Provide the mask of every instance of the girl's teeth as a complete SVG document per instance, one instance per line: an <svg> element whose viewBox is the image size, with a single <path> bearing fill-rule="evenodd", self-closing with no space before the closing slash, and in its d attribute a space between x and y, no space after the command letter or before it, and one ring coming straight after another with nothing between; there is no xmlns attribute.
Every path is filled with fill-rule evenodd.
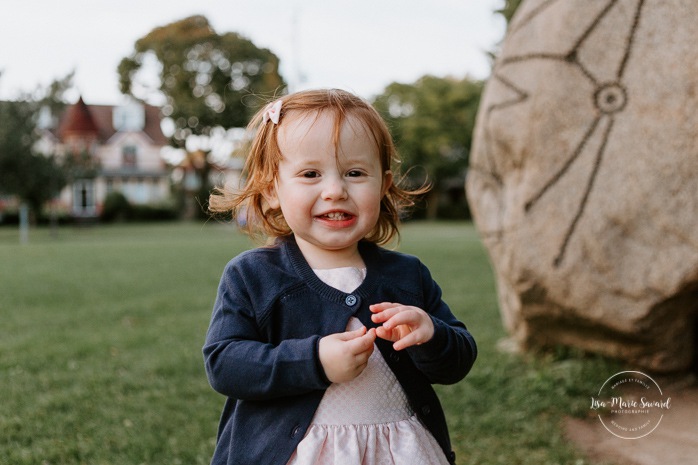
<svg viewBox="0 0 698 465"><path fill-rule="evenodd" d="M345 216L345 214L340 212L331 212L333 213L329 213L325 216L329 219L334 220L339 220L344 218Z"/></svg>

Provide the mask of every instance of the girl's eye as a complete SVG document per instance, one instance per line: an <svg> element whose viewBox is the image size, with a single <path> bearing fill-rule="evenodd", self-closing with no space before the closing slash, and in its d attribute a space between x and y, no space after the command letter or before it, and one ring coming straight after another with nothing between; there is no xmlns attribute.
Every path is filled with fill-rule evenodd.
<svg viewBox="0 0 698 465"><path fill-rule="evenodd" d="M319 177L319 173L316 171L307 171L303 173L303 177L308 178L315 178Z"/></svg>
<svg viewBox="0 0 698 465"><path fill-rule="evenodd" d="M358 170L352 170L347 172L347 176L350 177L359 177L363 175L363 172L362 172Z"/></svg>

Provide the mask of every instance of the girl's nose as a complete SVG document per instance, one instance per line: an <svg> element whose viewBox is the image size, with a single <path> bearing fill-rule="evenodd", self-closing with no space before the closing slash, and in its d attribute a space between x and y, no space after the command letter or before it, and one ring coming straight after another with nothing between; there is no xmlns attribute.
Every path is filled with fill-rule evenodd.
<svg viewBox="0 0 698 465"><path fill-rule="evenodd" d="M323 185L322 196L323 200L339 200L347 198L347 193L345 180L341 177L327 177Z"/></svg>

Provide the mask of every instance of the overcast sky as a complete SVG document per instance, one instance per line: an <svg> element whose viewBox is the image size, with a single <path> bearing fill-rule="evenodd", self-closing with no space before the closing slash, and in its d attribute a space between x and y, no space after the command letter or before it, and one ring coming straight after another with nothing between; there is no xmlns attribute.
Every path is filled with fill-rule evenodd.
<svg viewBox="0 0 698 465"><path fill-rule="evenodd" d="M385 86L394 81L409 83L426 74L484 79L490 74L487 54L504 35L504 20L493 12L504 0L145 0L0 0L3 12L0 18L0 99L14 98L22 91L30 91L74 70L77 92L69 96L76 100L78 91L90 104L116 104L121 101L116 71L119 61L132 52L135 41L156 27L196 14L205 15L218 33L235 31L251 39L257 46L268 48L281 58L281 73L295 89L314 87L340 87L369 98L381 92Z"/></svg>

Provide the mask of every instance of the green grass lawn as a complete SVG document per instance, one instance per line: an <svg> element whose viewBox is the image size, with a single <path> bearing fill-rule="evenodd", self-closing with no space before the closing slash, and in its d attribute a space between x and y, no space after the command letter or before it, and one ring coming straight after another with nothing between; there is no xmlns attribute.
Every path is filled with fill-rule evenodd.
<svg viewBox="0 0 698 465"><path fill-rule="evenodd" d="M17 229L0 227L0 464L23 465L87 464L92 465L207 464L213 451L218 417L224 400L207 385L201 351L220 275L227 260L253 244L230 227L211 222L204 224L170 224L97 227L62 227L53 239L45 229L31 230L29 245L19 245ZM468 223L409 223L404 227L400 250L420 256L444 290L444 298L473 333L479 345L480 357L466 380L453 386L439 386L459 464L583 465L588 463L565 442L560 425L564 415L586 415L589 399L617 367L599 358L585 358L566 350L533 358L498 352L496 343L505 336L497 307L495 287L488 259L474 228Z"/></svg>

